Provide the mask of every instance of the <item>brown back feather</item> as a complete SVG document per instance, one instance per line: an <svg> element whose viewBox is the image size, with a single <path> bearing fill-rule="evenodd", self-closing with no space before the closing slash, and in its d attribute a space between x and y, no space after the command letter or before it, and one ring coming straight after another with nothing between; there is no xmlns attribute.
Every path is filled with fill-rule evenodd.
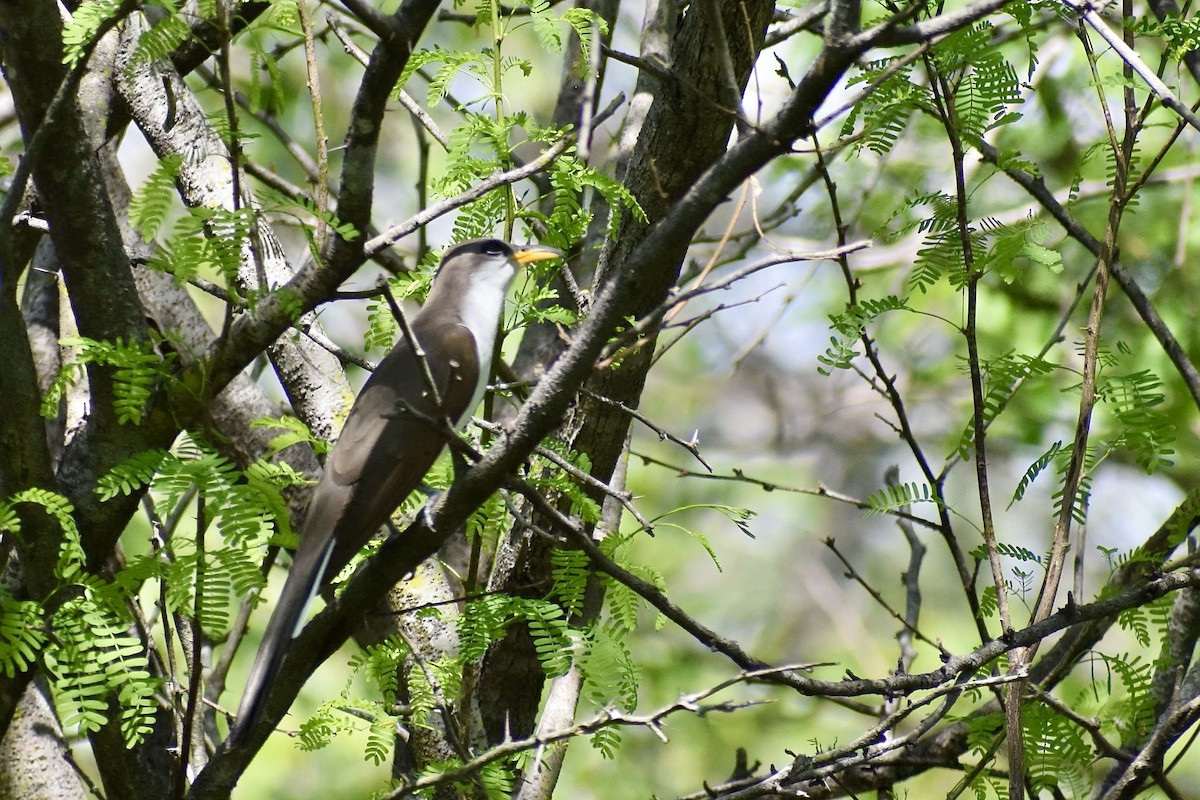
<svg viewBox="0 0 1200 800"><path fill-rule="evenodd" d="M406 341L401 341L378 366L355 402L313 497L301 546L333 535L337 543L322 582L331 580L386 521L408 494L413 491L446 445L448 436L439 419L446 416L453 422L465 413L480 373L473 335L464 326L445 322L433 330L414 327L442 401L442 409L437 408L419 362Z"/></svg>

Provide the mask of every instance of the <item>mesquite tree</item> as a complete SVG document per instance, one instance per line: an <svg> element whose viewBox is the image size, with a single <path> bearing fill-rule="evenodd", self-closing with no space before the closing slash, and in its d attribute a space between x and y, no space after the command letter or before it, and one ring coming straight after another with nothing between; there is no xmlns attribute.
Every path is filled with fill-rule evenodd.
<svg viewBox="0 0 1200 800"><path fill-rule="evenodd" d="M242 780L242 796L606 797L676 793L694 797L891 796L1186 796L1186 755L1200 714L1200 593L1191 534L1197 521L1195 277L1189 273L1200 27L1171 1L1146 3L711 0L462 2L15 0L0 4L5 101L0 263L0 798L227 798ZM365 371L401 334L400 302L421 302L444 246L480 235L541 242L568 252L520 277L504 314L494 384L474 423L321 602L296 637L265 705L270 724L235 747L223 743L244 675L288 563L311 486ZM256 782L267 747L319 766ZM327 661L357 680L313 678Z"/></svg>

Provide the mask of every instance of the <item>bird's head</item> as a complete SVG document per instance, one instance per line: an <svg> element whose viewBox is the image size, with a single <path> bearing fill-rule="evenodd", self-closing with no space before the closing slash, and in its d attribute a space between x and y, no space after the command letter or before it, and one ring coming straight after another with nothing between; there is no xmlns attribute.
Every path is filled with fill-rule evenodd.
<svg viewBox="0 0 1200 800"><path fill-rule="evenodd" d="M461 284L479 285L486 284L505 290L520 267L538 261L562 257L564 253L554 248L541 245L514 245L499 239L490 238L465 241L449 248L444 254L435 279L435 284L460 284L454 291L462 291Z"/></svg>

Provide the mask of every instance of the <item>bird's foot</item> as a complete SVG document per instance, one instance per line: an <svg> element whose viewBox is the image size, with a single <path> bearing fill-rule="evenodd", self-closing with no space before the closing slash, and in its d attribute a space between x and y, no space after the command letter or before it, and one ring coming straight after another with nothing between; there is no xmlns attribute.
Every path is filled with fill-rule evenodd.
<svg viewBox="0 0 1200 800"><path fill-rule="evenodd" d="M423 523L428 530L432 531L436 530L435 522L433 514L433 508L440 494L438 493L433 495L427 503L423 507L420 513L421 518Z"/></svg>

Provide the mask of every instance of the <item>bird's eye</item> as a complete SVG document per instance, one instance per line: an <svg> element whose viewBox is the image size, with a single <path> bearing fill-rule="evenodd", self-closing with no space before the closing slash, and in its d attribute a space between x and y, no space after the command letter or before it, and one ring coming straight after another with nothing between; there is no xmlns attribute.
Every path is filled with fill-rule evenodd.
<svg viewBox="0 0 1200 800"><path fill-rule="evenodd" d="M505 250L504 244L497 240L491 240L484 244L484 252L488 255L496 256L504 254Z"/></svg>

